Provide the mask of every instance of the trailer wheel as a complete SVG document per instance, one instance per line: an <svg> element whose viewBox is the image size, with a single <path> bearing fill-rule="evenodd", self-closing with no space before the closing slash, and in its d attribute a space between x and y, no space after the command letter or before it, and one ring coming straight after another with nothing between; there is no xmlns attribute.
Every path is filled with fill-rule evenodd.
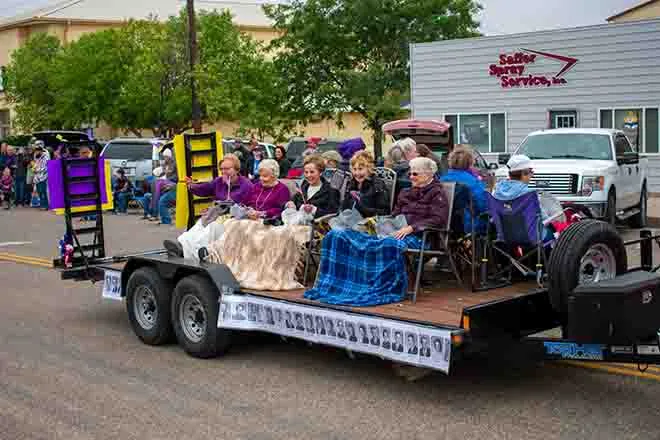
<svg viewBox="0 0 660 440"><path fill-rule="evenodd" d="M218 290L206 277L199 275L193 275L180 280L174 291L171 311L174 330L180 345L189 355L200 358L212 358L226 351L229 346L231 332L217 327L219 307L218 300L220 296Z"/></svg>
<svg viewBox="0 0 660 440"><path fill-rule="evenodd" d="M130 277L127 284L126 304L129 320L134 332L145 344L157 346L171 342L173 338L173 331L171 323L170 308L171 294L173 289L172 285L161 277L155 269L148 267L143 267L134 271Z"/></svg>
<svg viewBox="0 0 660 440"><path fill-rule="evenodd" d="M614 226L605 222L591 219L586 219L572 225L562 233L550 256L548 267L549 283L549 298L554 310L558 312L565 322L567 312L567 298L576 286L611 279L627 271L627 256L624 243Z"/></svg>

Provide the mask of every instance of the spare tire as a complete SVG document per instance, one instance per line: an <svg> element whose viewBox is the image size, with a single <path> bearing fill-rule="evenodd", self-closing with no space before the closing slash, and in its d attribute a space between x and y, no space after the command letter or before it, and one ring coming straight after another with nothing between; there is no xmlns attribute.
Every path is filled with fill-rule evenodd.
<svg viewBox="0 0 660 440"><path fill-rule="evenodd" d="M586 219L572 225L561 234L551 253L548 265L549 298L554 310L560 314L565 324L567 313L567 299L575 287L581 284L588 284L610 279L627 272L627 256L624 242L614 226L605 222L591 219Z"/></svg>

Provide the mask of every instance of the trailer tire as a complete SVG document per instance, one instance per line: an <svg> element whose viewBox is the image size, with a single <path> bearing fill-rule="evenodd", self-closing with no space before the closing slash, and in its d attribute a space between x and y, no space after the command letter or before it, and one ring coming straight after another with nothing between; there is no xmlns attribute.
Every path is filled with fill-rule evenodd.
<svg viewBox="0 0 660 440"><path fill-rule="evenodd" d="M216 286L211 283L209 279L201 275L192 275L179 281L174 290L171 313L173 327L179 344L190 356L207 359L215 357L225 352L229 347L231 336L231 331L217 327L220 294Z"/></svg>
<svg viewBox="0 0 660 440"><path fill-rule="evenodd" d="M591 219L586 219L572 225L561 234L550 256L548 268L549 287L548 291L551 304L554 310L559 313L565 324L567 315L567 299L575 287L582 283L594 282L622 274L627 271L627 256L624 242L614 226L605 222Z"/></svg>
<svg viewBox="0 0 660 440"><path fill-rule="evenodd" d="M142 342L148 345L158 346L172 342L174 333L171 322L170 304L173 287L170 283L163 279L155 269L148 267L142 267L132 273L127 283L126 304L129 320L134 332Z"/></svg>

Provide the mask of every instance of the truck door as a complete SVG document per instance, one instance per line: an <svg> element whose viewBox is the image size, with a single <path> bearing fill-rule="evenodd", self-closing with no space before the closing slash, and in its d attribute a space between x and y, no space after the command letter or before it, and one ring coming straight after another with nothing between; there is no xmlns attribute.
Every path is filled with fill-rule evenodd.
<svg viewBox="0 0 660 440"><path fill-rule="evenodd" d="M639 160L626 136L622 134L616 134L614 141L615 143L616 157L619 169L620 183L617 189L617 210L630 208L636 204L639 198L638 188L639 170Z"/></svg>

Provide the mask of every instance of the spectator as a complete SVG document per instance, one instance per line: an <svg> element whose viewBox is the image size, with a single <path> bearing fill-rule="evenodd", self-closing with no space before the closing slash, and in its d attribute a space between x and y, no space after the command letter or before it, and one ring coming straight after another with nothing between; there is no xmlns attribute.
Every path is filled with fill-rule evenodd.
<svg viewBox="0 0 660 440"><path fill-rule="evenodd" d="M8 144L6 142L2 142L0 145L0 169L4 169L6 159L7 155Z"/></svg>
<svg viewBox="0 0 660 440"><path fill-rule="evenodd" d="M29 204L27 188L27 172L30 162L29 157L26 156L25 148L19 149L16 161L15 178L15 206L28 206Z"/></svg>
<svg viewBox="0 0 660 440"><path fill-rule="evenodd" d="M128 203L132 194L132 185L128 178L125 176L125 172L122 168L118 168L115 174L116 177L115 184L113 191L115 202L115 213L124 215L127 214Z"/></svg>
<svg viewBox="0 0 660 440"><path fill-rule="evenodd" d="M416 147L416 142L410 138L404 138L396 142L387 154L385 166L394 170L397 175L397 194L396 196L398 200L398 195L401 190L411 187L411 181L409 178L409 174L410 168L409 161L419 156L418 155Z"/></svg>
<svg viewBox="0 0 660 440"><path fill-rule="evenodd" d="M31 206L32 196L35 189L34 186L34 155L33 151L31 147L27 147L25 151L26 171L26 178L25 193L24 202L25 206Z"/></svg>
<svg viewBox="0 0 660 440"><path fill-rule="evenodd" d="M13 175L15 171L17 163L16 162L17 160L16 153L15 149L11 146L7 146L5 160L3 168L4 170L4 167L9 167Z"/></svg>
<svg viewBox="0 0 660 440"><path fill-rule="evenodd" d="M247 167L248 177L251 181L255 182L259 180L259 165L264 159L264 148L258 145L252 146L250 155L247 161Z"/></svg>
<svg viewBox="0 0 660 440"><path fill-rule="evenodd" d="M342 160L342 156L336 151L325 151L321 156L324 160L326 171L329 169L338 169L339 165Z"/></svg>
<svg viewBox="0 0 660 440"><path fill-rule="evenodd" d="M287 178L290 168L291 164L289 160L286 155L286 150L283 146L279 145L275 148L275 159L278 163L280 171L279 178L284 179L282 178Z"/></svg>
<svg viewBox="0 0 660 440"><path fill-rule="evenodd" d="M3 171L2 175L0 178L0 193L2 200L6 202L6 208L8 211L11 207L12 196L13 186L13 180L11 170L10 168L6 166Z"/></svg>
<svg viewBox="0 0 660 440"><path fill-rule="evenodd" d="M247 162L251 155L250 150L244 147L240 139L235 139L233 146L233 153L240 161L241 165L240 169L240 173L243 177L248 175L248 167Z"/></svg>
<svg viewBox="0 0 660 440"><path fill-rule="evenodd" d="M34 183L36 187L39 199L40 209L44 210L48 210L48 202L47 183L48 179L47 168L47 164L50 159L49 152L45 149L43 141L38 141L35 143L34 164L33 168L34 170Z"/></svg>
<svg viewBox="0 0 660 440"><path fill-rule="evenodd" d="M173 154L171 149L165 149L162 153L163 158L161 172L155 181L153 187L151 205L152 212L157 212L160 217L160 224L171 224L172 220L169 210L170 206L176 203L176 182L178 181L176 164L173 158Z"/></svg>
<svg viewBox="0 0 660 440"><path fill-rule="evenodd" d="M305 157L312 154L316 154L317 153L318 145L321 139L315 137L311 137L306 140L306 149L303 151L302 156Z"/></svg>

